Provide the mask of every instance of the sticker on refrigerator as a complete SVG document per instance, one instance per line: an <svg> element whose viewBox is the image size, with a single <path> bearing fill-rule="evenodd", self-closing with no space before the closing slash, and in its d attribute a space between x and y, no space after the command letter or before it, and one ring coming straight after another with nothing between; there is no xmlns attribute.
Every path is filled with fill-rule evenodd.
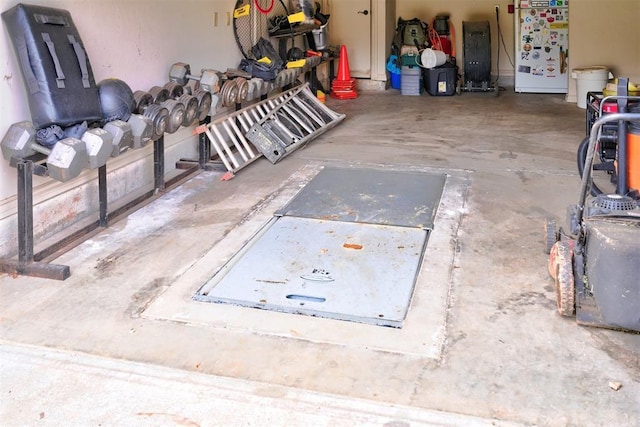
<svg viewBox="0 0 640 427"><path fill-rule="evenodd" d="M545 8L549 7L551 2L553 2L555 7L556 0L532 0L531 3L531 7L536 8Z"/></svg>
<svg viewBox="0 0 640 427"><path fill-rule="evenodd" d="M544 67L542 66L538 66L532 68L531 74L535 76L543 76L544 74Z"/></svg>

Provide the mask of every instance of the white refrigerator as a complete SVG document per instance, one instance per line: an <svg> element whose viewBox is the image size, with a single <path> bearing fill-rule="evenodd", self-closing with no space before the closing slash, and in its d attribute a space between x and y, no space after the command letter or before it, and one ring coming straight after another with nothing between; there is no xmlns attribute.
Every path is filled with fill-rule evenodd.
<svg viewBox="0 0 640 427"><path fill-rule="evenodd" d="M515 92L552 93L567 93L569 73L568 69L569 7L569 0L515 0Z"/></svg>

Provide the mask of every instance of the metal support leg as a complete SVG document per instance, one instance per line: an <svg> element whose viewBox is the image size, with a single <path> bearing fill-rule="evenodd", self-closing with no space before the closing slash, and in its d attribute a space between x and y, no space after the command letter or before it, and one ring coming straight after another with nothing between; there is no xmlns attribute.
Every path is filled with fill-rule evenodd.
<svg viewBox="0 0 640 427"><path fill-rule="evenodd" d="M316 51L317 49L316 42L315 44L315 39L313 35L312 31L309 31L305 33L305 36L307 45L311 50Z"/></svg>
<svg viewBox="0 0 640 427"><path fill-rule="evenodd" d="M209 162L211 158L211 147L206 135L202 133L198 135L199 159L199 167L204 170ZM208 124L211 120L206 120L199 124Z"/></svg>
<svg viewBox="0 0 640 427"><path fill-rule="evenodd" d="M17 164L18 180L17 186L18 188L17 200L18 199L17 213L18 217L18 258L20 263L30 263L34 261L34 256L33 247L34 243L33 236L33 196L32 192L33 176L33 163L30 161L21 161Z"/></svg>
<svg viewBox="0 0 640 427"><path fill-rule="evenodd" d="M0 260L0 272L12 274L46 278L58 280L66 280L70 275L70 270L69 266L63 265L34 262L33 212L33 161L18 160L16 165L17 171L17 186L18 246L18 261L5 259Z"/></svg>
<svg viewBox="0 0 640 427"><path fill-rule="evenodd" d="M329 89L331 88L333 81L335 77L335 58L330 58L329 61Z"/></svg>
<svg viewBox="0 0 640 427"><path fill-rule="evenodd" d="M154 187L156 192L161 192L165 190L164 171L164 135L154 142Z"/></svg>
<svg viewBox="0 0 640 427"><path fill-rule="evenodd" d="M106 164L98 168L98 184L99 206L99 227L108 227L108 210L107 189Z"/></svg>

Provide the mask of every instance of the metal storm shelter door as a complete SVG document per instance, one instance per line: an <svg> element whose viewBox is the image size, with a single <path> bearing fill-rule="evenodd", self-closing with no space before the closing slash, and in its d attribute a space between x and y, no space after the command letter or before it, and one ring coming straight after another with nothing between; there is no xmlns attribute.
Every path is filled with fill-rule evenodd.
<svg viewBox="0 0 640 427"><path fill-rule="evenodd" d="M406 315L445 182L445 175L426 173L326 167L315 177L282 209L195 294L194 299L200 301L232 304L249 307L400 328Z"/></svg>

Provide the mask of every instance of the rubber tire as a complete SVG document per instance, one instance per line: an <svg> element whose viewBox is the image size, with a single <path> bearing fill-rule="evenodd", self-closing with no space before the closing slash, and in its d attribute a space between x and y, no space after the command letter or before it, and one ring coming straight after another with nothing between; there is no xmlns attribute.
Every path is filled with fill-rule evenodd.
<svg viewBox="0 0 640 427"><path fill-rule="evenodd" d="M557 308L559 314L563 316L573 316L575 313L575 286L573 270L573 256L572 249L569 243L565 241L558 241L555 246L557 253L555 260L555 275L554 280L555 284Z"/></svg>
<svg viewBox="0 0 640 427"><path fill-rule="evenodd" d="M546 235L545 248L545 253L550 254L552 248L557 241L559 241L559 235L557 225L555 219L548 218L545 222L545 231Z"/></svg>

